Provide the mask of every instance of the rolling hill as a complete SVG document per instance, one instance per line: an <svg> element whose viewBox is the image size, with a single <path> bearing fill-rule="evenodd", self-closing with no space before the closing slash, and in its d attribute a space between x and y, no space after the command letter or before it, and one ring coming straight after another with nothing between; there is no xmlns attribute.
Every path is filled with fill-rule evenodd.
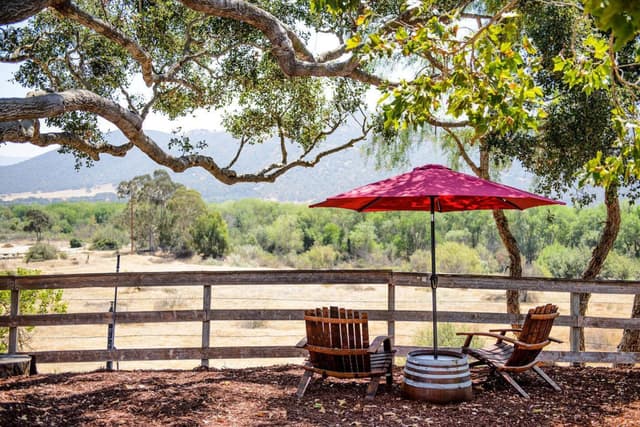
<svg viewBox="0 0 640 427"><path fill-rule="evenodd" d="M76 171L74 156L52 151L16 164L0 167L0 200L20 202L39 200L80 199L114 200L116 195L112 192L89 193L90 189L106 188L108 183L114 188L122 181L163 168L135 149L122 159L105 155L91 167L82 167ZM304 202L318 200L408 169L389 171L376 171L372 161L367 161L357 147L324 158L315 168L295 168L273 183L243 183L230 186L220 183L203 170L195 168L178 174L169 171L175 181L200 192L206 201L218 201L251 198ZM215 152L217 160L223 163L233 157L235 146L230 136L224 133L199 130L188 133L192 141L207 141L209 152ZM236 167L240 171L256 171L278 159L278 144L263 144L250 147ZM444 163L444 156L430 144L425 144L411 155L411 167L429 163ZM528 186L530 179L522 170L515 168L503 177L503 182L523 188ZM327 145L338 144L355 135L355 130L347 128L334 135L327 141ZM166 146L171 138L170 134L150 131L150 135L161 145ZM113 133L108 135L109 142L120 143L123 139L121 134ZM43 193L65 192L64 196Z"/></svg>

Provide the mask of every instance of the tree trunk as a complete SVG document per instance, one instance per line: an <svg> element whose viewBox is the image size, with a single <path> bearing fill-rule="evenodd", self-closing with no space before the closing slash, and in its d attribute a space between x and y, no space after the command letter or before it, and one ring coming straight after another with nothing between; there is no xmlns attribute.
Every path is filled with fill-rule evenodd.
<svg viewBox="0 0 640 427"><path fill-rule="evenodd" d="M640 352L640 330L625 329L621 340L618 346L618 351L623 352ZM640 295L635 295L634 297L631 318L640 318ZM624 365L617 365L620 366L626 366Z"/></svg>
<svg viewBox="0 0 640 427"><path fill-rule="evenodd" d="M591 258L587 267L580 277L584 280L594 280L600 272L608 255L614 244L619 231L621 218L620 205L618 195L618 187L615 185L611 185L605 189L606 222L604 228L597 244L592 252ZM591 294L589 293L581 293L579 312L580 316L585 316ZM580 328L579 351L585 351L585 343L584 328Z"/></svg>
<svg viewBox="0 0 640 427"><path fill-rule="evenodd" d="M510 261L509 270L509 276L512 278L522 278L522 272L521 253L517 242L510 229L506 216L502 210L494 210L493 215L500 236L504 246L508 252ZM480 165L476 173L480 178L489 179L490 152L485 140L481 142L480 149ZM506 290L506 303L507 313L512 314L520 314L520 292L517 290ZM520 325L512 325L516 327Z"/></svg>
<svg viewBox="0 0 640 427"><path fill-rule="evenodd" d="M618 346L618 352L640 352L640 330L625 329L621 340ZM640 318L640 295L635 295L634 298L631 316L631 318Z"/></svg>
<svg viewBox="0 0 640 427"><path fill-rule="evenodd" d="M516 240L510 230L507 218L503 211L499 210L494 210L493 214L499 234L503 243L509 254L510 263L509 268L509 276L512 278L522 278L522 273L521 254ZM520 314L520 292L517 290L506 290L507 306L507 312L510 314Z"/></svg>

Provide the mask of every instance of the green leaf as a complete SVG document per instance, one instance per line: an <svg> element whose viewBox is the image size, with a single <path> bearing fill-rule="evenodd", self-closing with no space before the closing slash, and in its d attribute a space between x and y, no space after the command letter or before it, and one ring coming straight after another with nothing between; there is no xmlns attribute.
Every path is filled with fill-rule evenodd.
<svg viewBox="0 0 640 427"><path fill-rule="evenodd" d="M349 50L353 50L359 47L361 43L361 39L360 35L356 34L351 38L346 41L346 49Z"/></svg>

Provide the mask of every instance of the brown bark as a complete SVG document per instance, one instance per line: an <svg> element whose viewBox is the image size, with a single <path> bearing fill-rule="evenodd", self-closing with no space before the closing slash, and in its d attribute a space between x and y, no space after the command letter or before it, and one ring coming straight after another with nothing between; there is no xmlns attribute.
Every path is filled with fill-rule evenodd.
<svg viewBox="0 0 640 427"><path fill-rule="evenodd" d="M499 210L494 210L493 214L500 237L509 255L510 264L509 265L509 276L513 278L518 278L522 277L522 269L521 254L517 242L510 229L507 218L503 211ZM520 292L517 290L506 290L507 312L511 314L520 314Z"/></svg>
<svg viewBox="0 0 640 427"><path fill-rule="evenodd" d="M640 330L625 329L621 340L618 346L618 351L623 352L640 352ZM635 295L634 298L631 316L631 318L640 318L640 295Z"/></svg>
<svg viewBox="0 0 640 427"><path fill-rule="evenodd" d="M69 0L32 0L28 1L22 0L2 0L0 3L0 25L6 25L20 22L30 17L35 15L46 8L67 2Z"/></svg>
<svg viewBox="0 0 640 427"><path fill-rule="evenodd" d="M614 244L620 228L621 214L618 193L618 187L615 185L611 185L605 189L606 222L597 244L594 248L589 263L580 277L584 280L594 280L600 272L608 255ZM581 293L579 312L580 316L585 316L591 294L589 293ZM580 351L585 351L585 345L584 328L580 329L580 341L579 345Z"/></svg>
<svg viewBox="0 0 640 427"><path fill-rule="evenodd" d="M506 216L502 210L494 210L493 215L499 234L504 246L508 253L510 262L509 267L509 276L513 278L518 278L522 277L522 270L521 253L517 242L510 229ZM480 166L473 171L481 178L489 180L489 162L490 158L489 149L482 140L480 150ZM520 299L521 293L517 290L506 290L506 305L507 313L512 314L520 314ZM461 141L457 140L459 148L461 147ZM513 324L514 327L520 326Z"/></svg>

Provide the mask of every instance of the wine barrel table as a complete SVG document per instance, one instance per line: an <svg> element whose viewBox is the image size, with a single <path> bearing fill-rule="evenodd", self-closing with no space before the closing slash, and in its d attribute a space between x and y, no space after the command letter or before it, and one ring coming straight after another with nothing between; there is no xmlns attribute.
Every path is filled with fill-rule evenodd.
<svg viewBox="0 0 640 427"><path fill-rule="evenodd" d="M466 355L451 351L438 351L436 359L432 350L418 350L408 353L407 359L404 369L404 381L402 385L403 396L413 400L423 400L435 403L446 403L472 400L472 384L468 361Z"/></svg>

